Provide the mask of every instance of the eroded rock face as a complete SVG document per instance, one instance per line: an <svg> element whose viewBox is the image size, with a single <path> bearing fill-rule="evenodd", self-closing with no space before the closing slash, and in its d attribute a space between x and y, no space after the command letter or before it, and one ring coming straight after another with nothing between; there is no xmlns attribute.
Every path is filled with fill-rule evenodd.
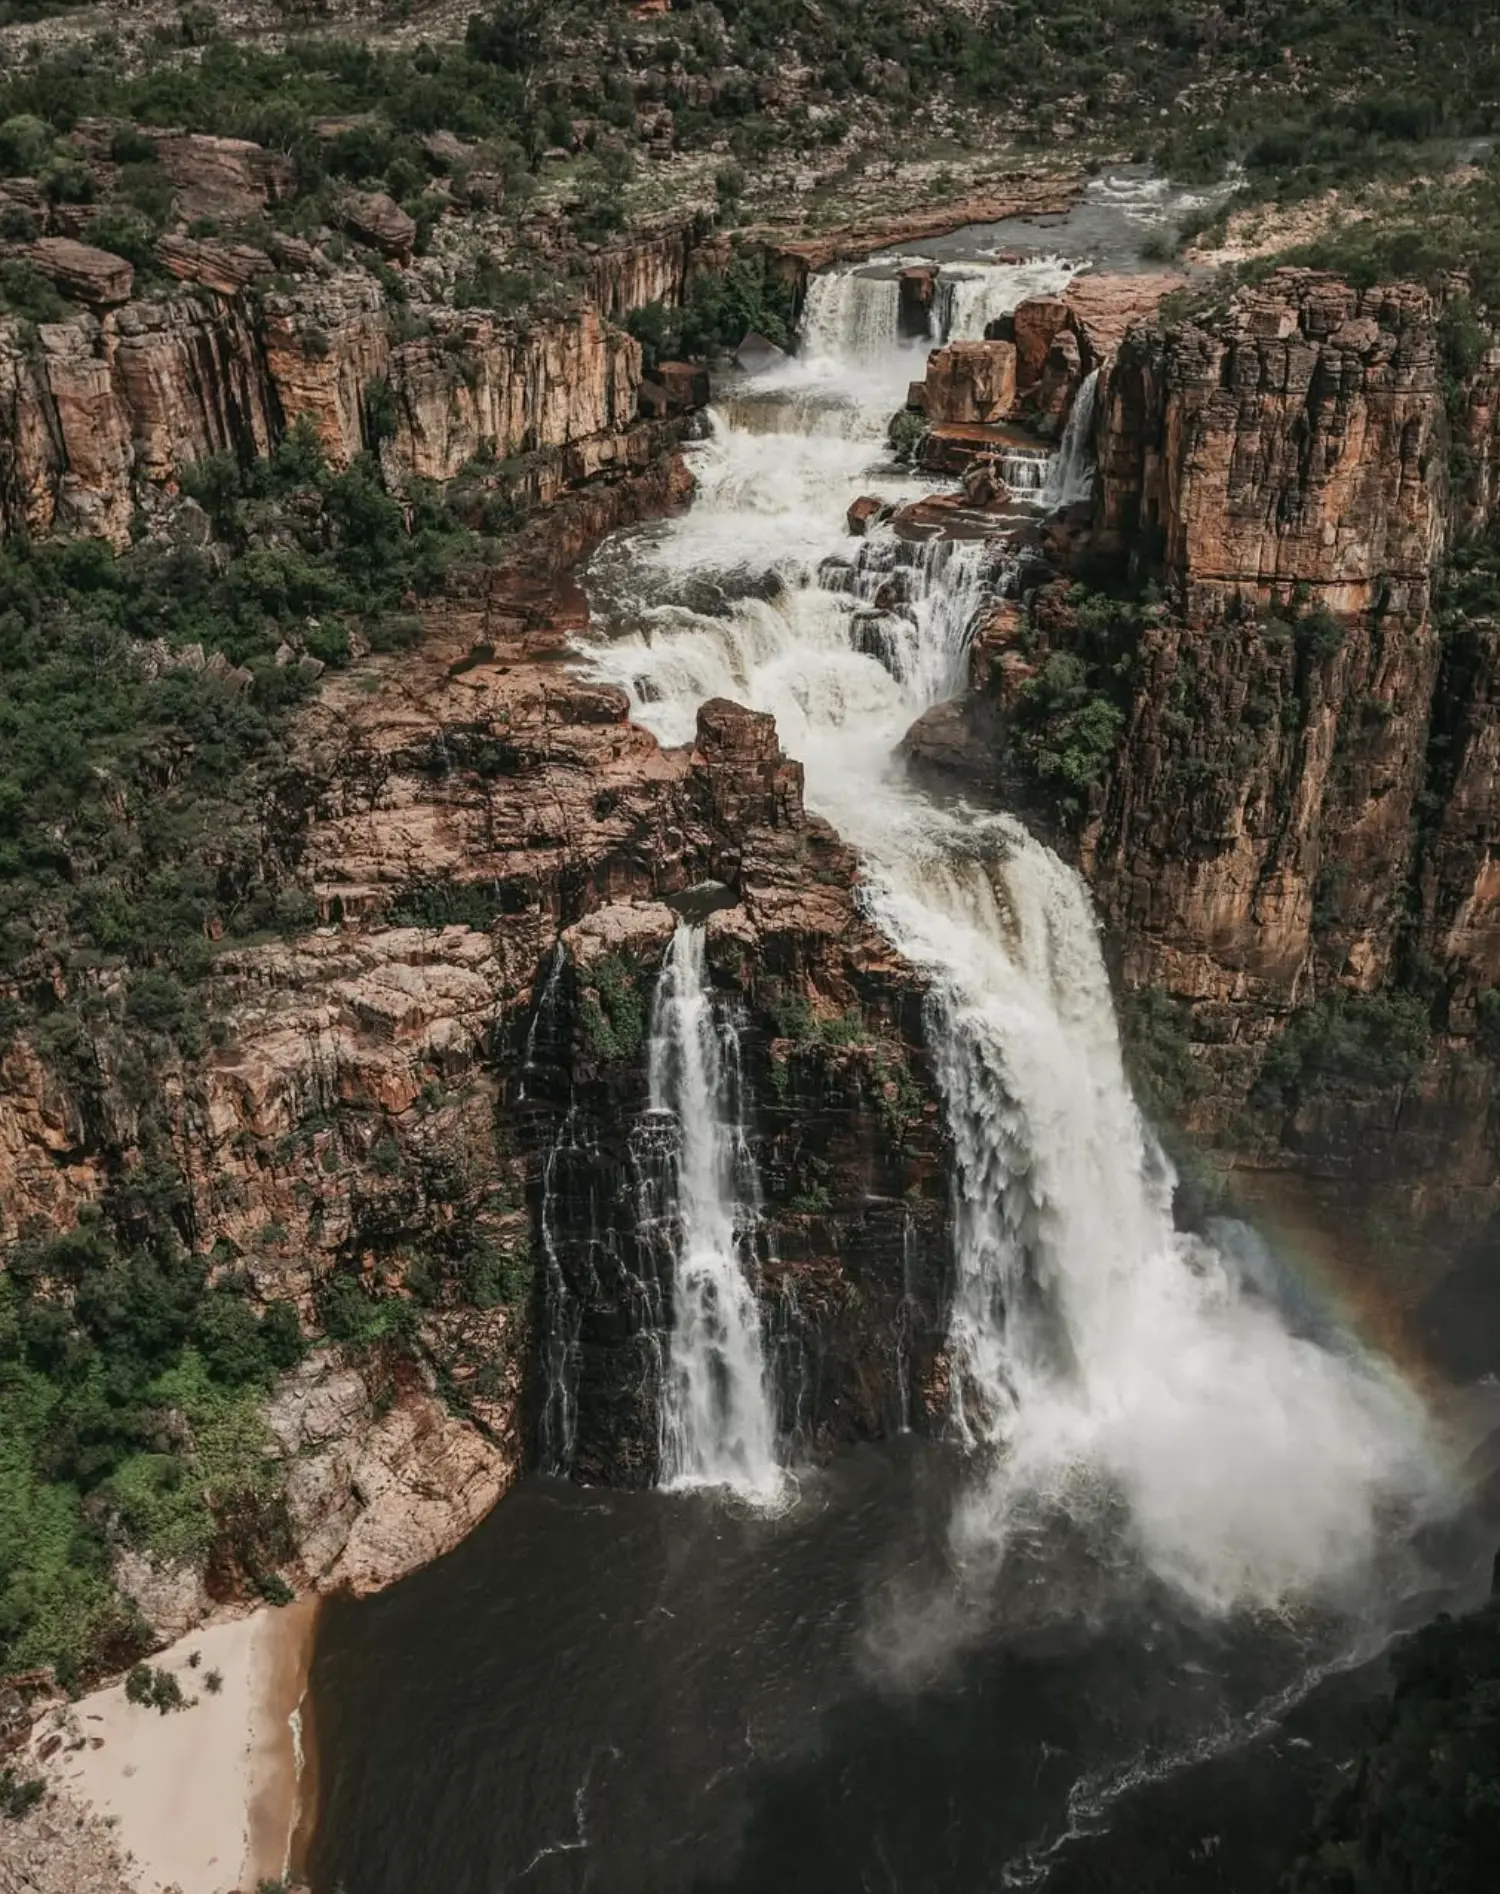
<svg viewBox="0 0 1500 1894"><path fill-rule="evenodd" d="M269 1429L288 1466L286 1504L306 1581L323 1590L346 1588L359 1595L383 1588L454 1547L491 1508L520 1472L521 1445L514 1418L519 1411L521 1362L502 1335L493 1338L494 1359L504 1364L510 1386L504 1406L509 1424L498 1437L467 1423L445 1407L430 1379L404 1359L383 1388L378 1373L341 1365L327 1350L307 1358L283 1384L266 1413Z"/></svg>
<svg viewBox="0 0 1500 1894"><path fill-rule="evenodd" d="M220 300L127 301L113 312L40 327L33 342L18 324L0 324L0 523L7 530L85 532L125 544L136 504L173 483L183 469L217 452L262 455L299 419L311 425L334 465L346 465L370 441L367 391L378 382L388 387L393 431L380 450L393 473L449 481L471 460L567 451L576 457L567 479L581 481L606 468L635 417L641 380L640 346L590 308L519 331L482 312L438 311L435 336L399 341L380 284L358 271L308 279L255 305L232 291L262 271L258 251L175 239L165 260L174 271L221 292Z"/></svg>
<svg viewBox="0 0 1500 1894"><path fill-rule="evenodd" d="M1433 587L1448 548L1475 524L1493 396L1493 357L1445 401L1433 297L1410 284L1358 292L1322 276L1292 271L1237 295L1224 318L1207 325L1132 330L1111 372L1100 428L1099 548L1132 544L1148 569L1158 559L1171 602L1143 631L1135 654L1123 745L1084 833L1083 859L1118 942L1126 984L1161 988L1188 1007L1207 1082L1192 1109L1197 1125L1232 1143L1259 1142L1258 1160L1367 1185L1405 1215L1462 1222L1490 1214L1500 1194L1492 1125L1495 1073L1480 1036L1480 998L1500 980L1500 891L1489 862L1497 830L1495 714L1500 647L1488 621L1434 622ZM1241 1115L1268 1048L1301 1006L1333 993L1403 994L1434 1029L1419 1070L1405 1082L1333 1082L1248 1131ZM1462 492L1449 488L1453 425L1476 446Z"/></svg>
<svg viewBox="0 0 1500 1894"><path fill-rule="evenodd" d="M1112 361L1131 324L1153 313L1166 295L1185 284L1179 274L1154 272L1125 276L1089 273L1075 278L1062 295L1027 299L997 325L997 332L1013 340L1017 350L1016 413L1045 435L1056 435L1084 378Z"/></svg>
<svg viewBox="0 0 1500 1894"><path fill-rule="evenodd" d="M168 133L155 137L156 160L173 186L179 211L187 219L210 217L232 220L250 216L289 195L295 189L296 163L285 153L269 150L247 140L192 133Z"/></svg>
<svg viewBox="0 0 1500 1894"><path fill-rule="evenodd" d="M928 360L921 407L931 423L990 424L1009 418L1016 404L1017 346L1012 341L996 340L951 343L932 352Z"/></svg>
<svg viewBox="0 0 1500 1894"><path fill-rule="evenodd" d="M1293 1170L1365 1196L1393 1217L1470 1226L1500 1206L1495 1067L1484 1025L1500 975L1500 882L1494 874L1500 644L1488 619L1437 622L1433 591L1449 548L1484 519L1500 353L1489 351L1463 386L1442 383L1438 308L1428 291L1402 284L1361 293L1313 272L1283 272L1195 322L1138 315L1162 289L1081 277L1064 297L1023 304L1013 316L1020 412L1038 422L1052 378L1102 370L1093 525L1067 517L1042 526L1019 584L1028 597L1022 639L1012 607L992 611L973 637L971 697L927 714L907 738L916 765L1023 808L1065 847L1071 838L1025 760L1037 732L1030 680L1061 654L1123 720L1070 841L1097 897L1124 988L1168 997L1197 1073L1183 1095L1187 1123L1244 1164ZM1405 1021L1419 1048L1400 1077L1338 1072L1266 1086L1267 1057L1283 1031L1335 995L1361 1002L1386 1039ZM1160 587L1159 600L1099 621L1049 575L1105 558Z"/></svg>
<svg viewBox="0 0 1500 1894"><path fill-rule="evenodd" d="M1408 284L1360 292L1313 272L1287 272L1237 294L1225 320L1214 328L1138 329L1127 338L1113 367L1098 436L1102 532L1122 546L1159 535L1161 563L1193 616L1214 613L1230 598L1265 606L1279 587L1307 586L1335 613L1426 613L1433 565L1446 545L1448 529L1447 423L1443 407L1434 306L1428 292Z"/></svg>
<svg viewBox="0 0 1500 1894"><path fill-rule="evenodd" d="M921 1047L921 983L864 919L853 900L854 858L803 805L801 767L781 754L772 719L719 699L702 707L696 739L674 796L685 850L655 886L678 901L706 879L718 889L705 925L708 960L725 1014L735 1017L742 1072L753 1106L747 1134L766 1204L755 1247L761 1273L762 1323L782 1431L803 1452L929 1420L939 1382L950 1290L944 1182L945 1134ZM635 892L568 930L531 1032L525 1100L540 1161L538 1216L549 1266L540 1346L540 1448L547 1463L611 1484L648 1484L657 1473L661 1372L672 1316L672 1269L659 1224L639 1215L662 1135L648 1115L643 1037L652 992L677 918L671 907Z"/></svg>
<svg viewBox="0 0 1500 1894"><path fill-rule="evenodd" d="M350 193L340 206L345 226L358 240L369 244L391 259L410 260L416 236L416 223L386 192Z"/></svg>

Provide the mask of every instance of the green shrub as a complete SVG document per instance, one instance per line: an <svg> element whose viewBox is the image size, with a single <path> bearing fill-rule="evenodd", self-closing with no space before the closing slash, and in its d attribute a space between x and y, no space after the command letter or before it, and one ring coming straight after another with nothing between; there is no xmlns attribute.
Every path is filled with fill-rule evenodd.
<svg viewBox="0 0 1500 1894"><path fill-rule="evenodd" d="M1076 819L1086 809L1088 790L1101 781L1113 761L1125 720L1123 710L1091 682L1091 669L1085 659L1072 651L1054 651L1022 689L1017 713L1024 754L1037 781L1053 795L1061 812Z"/></svg>
<svg viewBox="0 0 1500 1894"><path fill-rule="evenodd" d="M1139 987L1126 994L1121 1007L1121 1032L1127 1070L1137 1099L1149 1119L1161 1125L1180 1120L1205 1089L1206 1078L1192 1051L1191 1015L1187 1006L1159 987Z"/></svg>
<svg viewBox="0 0 1500 1894"><path fill-rule="evenodd" d="M40 172L50 155L54 140L53 128L44 119L33 113L19 112L0 123L0 176L34 175Z"/></svg>
<svg viewBox="0 0 1500 1894"><path fill-rule="evenodd" d="M263 1391L301 1351L294 1311L284 1306L258 1317L232 1287L207 1288L203 1264L172 1249L123 1251L99 1224L86 1224L49 1243L14 1249L0 1278L0 1669L52 1661L69 1679L89 1670L100 1650L131 1638L131 1619L111 1593L105 1524L113 1519L132 1541L161 1558L201 1558L214 1545L223 1515L269 1502L274 1482L259 1407Z"/></svg>
<svg viewBox="0 0 1500 1894"><path fill-rule="evenodd" d="M0 314L10 314L34 323L50 323L62 321L70 313L69 306L51 283L32 265L22 259L11 258L0 261Z"/></svg>
<svg viewBox="0 0 1500 1894"><path fill-rule="evenodd" d="M128 1701L142 1707L153 1707L162 1715L188 1707L177 1676L163 1668L138 1663L126 1674L125 1693Z"/></svg>
<svg viewBox="0 0 1500 1894"><path fill-rule="evenodd" d="M529 1246L523 1239L505 1248L490 1240L477 1238L462 1265L462 1280L466 1301L481 1309L499 1306L522 1307L529 1300L535 1279L535 1269Z"/></svg>
<svg viewBox="0 0 1500 1894"><path fill-rule="evenodd" d="M587 987L582 997L581 1016L586 1041L593 1056L603 1062L634 1062L643 1048L647 1027L647 1006L632 967L615 955L604 955L587 971Z"/></svg>
<svg viewBox="0 0 1500 1894"><path fill-rule="evenodd" d="M1423 1002L1408 994L1356 994L1340 990L1294 1012L1264 1058L1254 1096L1263 1105L1289 1110L1340 1087L1383 1088L1404 1084L1417 1074L1431 1047L1431 1027Z"/></svg>
<svg viewBox="0 0 1500 1894"><path fill-rule="evenodd" d="M7 1819L20 1820L44 1799L47 1786L42 1778L19 1776L10 1766L0 1770L0 1811Z"/></svg>
<svg viewBox="0 0 1500 1894"><path fill-rule="evenodd" d="M1294 624L1294 634L1299 646L1315 664L1325 662L1342 648L1347 634L1347 625L1324 607L1317 607L1299 614Z"/></svg>
<svg viewBox="0 0 1500 1894"><path fill-rule="evenodd" d="M120 126L112 135L110 146L110 155L115 164L124 165L153 164L157 158L157 147L154 141L134 125L126 124Z"/></svg>

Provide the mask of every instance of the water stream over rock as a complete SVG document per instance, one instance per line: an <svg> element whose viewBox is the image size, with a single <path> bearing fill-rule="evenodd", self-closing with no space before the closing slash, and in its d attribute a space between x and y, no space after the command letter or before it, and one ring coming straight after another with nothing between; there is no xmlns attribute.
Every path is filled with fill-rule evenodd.
<svg viewBox="0 0 1500 1894"><path fill-rule="evenodd" d="M766 1378L759 1305L747 1266L759 1191L745 1133L738 1042L731 1023L717 1013L706 963L703 928L686 924L678 928L657 988L649 1043L650 1109L668 1125L673 1150L668 1201L651 1209L666 1229L673 1289L673 1317L662 1411L661 1478L665 1486L721 1486L759 1498L773 1498L780 1489L774 1418Z"/></svg>

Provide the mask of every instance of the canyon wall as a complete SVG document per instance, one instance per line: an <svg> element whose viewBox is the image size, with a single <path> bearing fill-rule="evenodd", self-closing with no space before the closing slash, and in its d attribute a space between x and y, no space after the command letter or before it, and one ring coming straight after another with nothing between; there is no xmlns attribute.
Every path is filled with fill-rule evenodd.
<svg viewBox="0 0 1500 1894"><path fill-rule="evenodd" d="M483 311L435 310L421 322L427 332L403 339L403 320L377 281L362 271L344 271L275 293L177 296L33 327L13 321L0 326L0 525L7 531L84 533L126 544L134 512L174 485L183 470L219 452L247 458L266 453L297 422L309 424L336 467L366 448L379 450L389 476L450 480L468 465L566 448L579 457L578 477L586 478L607 462L612 442L636 417L641 378L640 346L591 307L519 328Z"/></svg>
<svg viewBox="0 0 1500 1894"><path fill-rule="evenodd" d="M985 469L1016 449L1009 415L1055 430L1089 371L1099 369L1093 496L1021 534L1018 587L976 630L968 697L928 712L906 739L913 763L1015 804L1081 864L1100 907L1150 1108L1217 1147L1220 1163L1311 1178L1373 1217L1464 1238L1500 1210L1497 1037L1500 978L1495 621L1491 531L1500 346L1477 346L1460 372L1448 344L1462 283L1440 296L1408 283L1363 290L1307 270L1279 272L1224 296L1173 294L1165 279L1080 278L1064 296L1023 303L993 341L934 354L920 397L939 447L964 470L964 494L909 510L915 527L1006 503ZM1003 377L994 426L974 425L976 373Z"/></svg>
<svg viewBox="0 0 1500 1894"><path fill-rule="evenodd" d="M788 1432L810 1451L924 1420L941 1406L948 1261L944 1132L922 1056L921 985L856 910L853 857L802 805L800 768L780 755L773 722L725 703L706 708L694 746L668 752L628 720L625 695L578 678L563 647L587 615L582 595L555 571L609 527L682 504L690 485L679 458L659 450L636 469L592 480L527 529L506 568L468 575L427 613L417 649L332 675L302 720L269 835L266 873L313 895L324 921L311 933L220 954L208 993L215 1047L192 1061L158 1044L149 1086L132 1082L132 1047L103 981L91 1017L91 1084L80 1088L18 1037L0 1067L0 1197L7 1235L68 1228L152 1165L169 1164L183 1182L176 1222L196 1253L231 1259L262 1304L291 1303L324 1343L293 1373L268 1410L290 1536L281 1567L299 1584L378 1586L456 1542L546 1441L546 1408L564 1394L573 1416L566 1470L621 1483L655 1475L659 1365L671 1316L669 1275L636 1222L632 1148L645 1108L642 1023L682 898L711 882L710 961L725 1002L741 1015L756 1155L770 1205L761 1237L767 1330ZM136 1561L121 1578L164 1635L206 1605L203 1580ZM340 1347L338 1316L347 1299L403 1311L402 1342Z"/></svg>
<svg viewBox="0 0 1500 1894"><path fill-rule="evenodd" d="M1500 358L1492 349L1462 383L1444 362L1442 304L1413 284L1358 291L1312 272L1281 272L1202 320L1138 323L1121 342L1097 416L1098 483L1084 560L1121 559L1161 587L1161 601L1095 657L1123 661L1121 747L1093 793L1079 844L1129 987L1159 989L1187 1010L1201 1081L1188 1118L1251 1160L1395 1188L1403 1212L1472 1222L1500 1204L1487 995L1500 983L1500 938L1491 855L1500 836L1494 769L1495 633L1444 581L1450 560L1489 520L1487 489ZM1289 1027L1305 1069L1268 1092L1266 1056ZM1379 1078L1380 1052L1426 1019L1420 1052ZM1316 1037L1341 1016L1372 1041L1361 1054ZM1076 614L1058 597L1049 604L1056 642L1078 649ZM1352 997L1365 1011L1336 1014Z"/></svg>

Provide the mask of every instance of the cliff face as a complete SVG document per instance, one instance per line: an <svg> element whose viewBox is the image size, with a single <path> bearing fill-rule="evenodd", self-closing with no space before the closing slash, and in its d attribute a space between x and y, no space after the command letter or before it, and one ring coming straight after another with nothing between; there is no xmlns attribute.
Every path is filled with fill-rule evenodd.
<svg viewBox="0 0 1500 1894"><path fill-rule="evenodd" d="M1226 318L1210 327L1139 328L1124 342L1112 370L1098 438L1100 529L1123 548L1145 537L1191 616L1212 615L1232 599L1254 606L1268 604L1279 588L1307 585L1325 607L1341 614L1426 612L1433 566L1448 545L1448 431L1443 399L1436 314L1430 294L1409 284L1360 293L1310 273L1288 273L1236 296Z"/></svg>
<svg viewBox="0 0 1500 1894"><path fill-rule="evenodd" d="M1473 1226L1500 1208L1495 1012L1500 976L1495 775L1500 648L1490 616L1494 555L1485 549L1500 353L1478 347L1466 377L1444 355L1449 316L1426 290L1403 284L1360 293L1312 272L1282 272L1197 320L1140 314L1149 288L1082 277L1066 297L1023 304L991 350L1015 350L1018 409L1039 425L1063 413L1087 368L1100 367L1094 498L1032 532L1020 566L1024 604L1003 603L975 633L969 697L927 713L906 740L916 763L1022 804L1077 856L1095 891L1118 972L1144 1033L1143 1058L1174 1071L1175 1098L1152 1100L1243 1166L1288 1170L1357 1192L1399 1221ZM1076 591L1058 570L1088 577Z"/></svg>
<svg viewBox="0 0 1500 1894"><path fill-rule="evenodd" d="M544 1462L603 1483L647 1483L656 1475L662 1364L672 1319L672 1270L649 1188L661 1165L660 1124L648 1116L643 1024L674 927L707 877L718 889L705 923L708 961L722 1007L737 1023L748 1149L764 1198L754 1241L761 1272L768 1359L783 1433L804 1453L933 1418L950 1294L945 1187L945 1135L921 1047L921 983L858 913L853 855L802 804L801 767L780 755L773 720L719 701L703 707L693 750L671 757L665 848L632 852L610 902L567 929L532 1024L513 1097L536 1155L537 1224L547 1271L537 1399Z"/></svg>
<svg viewBox="0 0 1500 1894"><path fill-rule="evenodd" d="M1131 637L1121 748L1094 795L1080 845L1130 986L1159 987L1187 1006L1204 1088L1189 1109L1192 1122L1265 1161L1393 1186L1404 1212L1480 1216L1497 1202L1493 1072L1481 1000L1500 980L1494 872L1497 646L1492 625L1451 608L1438 594L1451 549L1486 519L1483 470L1494 400L1492 355L1462 388L1444 373L1440 311L1425 290L1401 285L1360 293L1312 274L1286 273L1239 295L1210 325L1136 326L1111 369L1098 427L1099 477L1092 550L1130 553L1139 572L1161 577L1167 597ZM1308 1081L1256 1127L1243 1118L1276 1037L1310 1007L1347 996L1403 996L1430 1025L1422 1054L1399 1079L1346 1071ZM1455 494L1449 463L1467 472Z"/></svg>
<svg viewBox="0 0 1500 1894"><path fill-rule="evenodd" d="M573 1416L564 1464L585 1477L638 1482L654 1475L660 1362L670 1313L670 1270L634 1208L646 1071L641 1026L682 899L706 881L718 884L708 955L724 1004L741 1018L755 1153L770 1204L761 1240L766 1317L787 1430L812 1449L922 1419L939 1382L947 1293L942 1131L921 1057L921 985L856 911L853 857L802 806L800 769L780 755L773 723L727 704L705 710L695 746L670 753L628 721L625 696L579 678L564 648L587 614L581 595L554 571L609 527L681 504L689 485L680 461L659 452L568 495L518 543L515 567L473 575L428 613L418 649L331 678L303 720L267 839L276 867L314 895L324 924L303 936L221 954L210 993L217 1048L194 1062L164 1053L151 1079L186 1192L178 1222L195 1251L231 1255L261 1302L292 1302L310 1329L324 1328L335 1291L408 1308L409 1348L319 1349L286 1382L269 1411L292 1550L285 1568L299 1583L380 1585L455 1542L549 1438L546 1411L564 1397ZM19 1038L7 1052L0 1103L0 1195L8 1238L29 1227L66 1228L142 1160L143 1126L105 1008L92 1047L99 1083L80 1094ZM143 1564L123 1576L163 1630L190 1621L206 1595ZM635 1011L612 1032L599 1029L622 980Z"/></svg>
<svg viewBox="0 0 1500 1894"><path fill-rule="evenodd" d="M130 302L116 310L28 330L18 323L0 326L0 520L6 531L86 533L125 543L135 507L173 484L183 469L218 452L263 455L299 419L312 426L333 464L343 466L362 448L379 448L389 474L449 480L474 459L501 461L540 451L575 448L599 458L636 415L641 376L640 346L590 307L520 331L483 312L434 311L423 334L407 338L378 281L351 271L277 292Z"/></svg>

